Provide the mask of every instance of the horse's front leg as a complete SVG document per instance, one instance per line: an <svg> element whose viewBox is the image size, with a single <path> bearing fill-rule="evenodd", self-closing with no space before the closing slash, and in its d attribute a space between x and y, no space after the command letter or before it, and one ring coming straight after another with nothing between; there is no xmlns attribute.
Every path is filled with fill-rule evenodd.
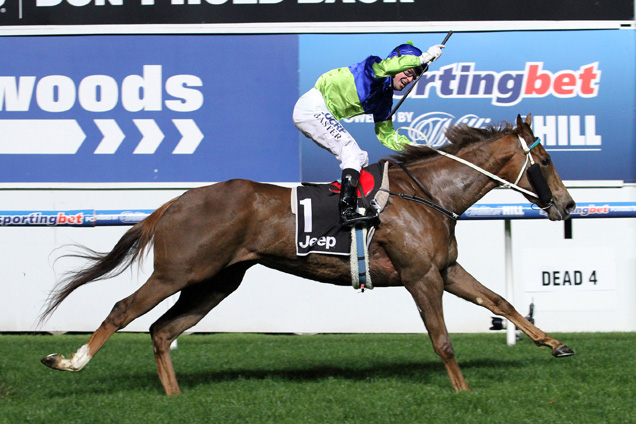
<svg viewBox="0 0 636 424"><path fill-rule="evenodd" d="M566 345L551 337L535 326L524 317L516 311L514 307L505 299L487 288L478 281L459 264L456 263L446 269L446 284L444 288L447 291L470 302L480 305L488 309L495 314L506 318L527 335L533 342L539 346L549 346L552 350L552 355L556 357L564 357L573 355L575 352Z"/></svg>
<svg viewBox="0 0 636 424"><path fill-rule="evenodd" d="M433 346L435 353L439 355L443 361L448 374L455 391L467 391L471 390L464 377L457 362L444 319L442 298L444 283L438 270L432 267L423 279L413 284L405 283L405 285L413 297L427 330Z"/></svg>

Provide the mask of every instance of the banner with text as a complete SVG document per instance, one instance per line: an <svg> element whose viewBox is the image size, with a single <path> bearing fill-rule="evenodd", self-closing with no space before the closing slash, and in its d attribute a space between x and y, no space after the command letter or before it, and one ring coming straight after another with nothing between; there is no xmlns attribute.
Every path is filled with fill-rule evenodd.
<svg viewBox="0 0 636 424"><path fill-rule="evenodd" d="M557 2L546 0L518 0L514 2L503 0L481 0L477 8L474 1L468 0L237 0L23 0L0 0L0 25L83 25L106 24L178 24L330 22L393 22L416 21L422 22L481 21L534 21L541 20L550 21L605 20L628 21L634 18L634 0L577 0L575 8L571 2Z"/></svg>
<svg viewBox="0 0 636 424"><path fill-rule="evenodd" d="M444 129L451 124L463 123L480 127L505 121L514 123L516 116L532 114L534 132L551 155L563 180L621 180L632 183L636 181L636 112L634 71L635 33L633 29L618 30L467 33L456 33L449 41L441 58L432 64L394 116L394 127L414 141L422 142L421 133L436 147L445 144ZM301 35L299 40L301 73L300 86L303 93L312 87L319 76L330 69L347 66L363 60L368 55L386 57L395 46L410 40L423 50L442 41L443 34L392 34L388 35ZM329 181L339 177L338 160L301 136L302 177L304 181ZM371 163L394 153L376 140L372 116L364 115L341 121L343 125L369 154ZM401 99L396 92L394 105Z"/></svg>
<svg viewBox="0 0 636 424"><path fill-rule="evenodd" d="M297 36L273 35L229 36L184 36L0 37L0 48L5 58L0 66L0 182L199 182L218 181L238 177L262 181L299 181L299 152L297 131L291 122L292 109L298 94Z"/></svg>

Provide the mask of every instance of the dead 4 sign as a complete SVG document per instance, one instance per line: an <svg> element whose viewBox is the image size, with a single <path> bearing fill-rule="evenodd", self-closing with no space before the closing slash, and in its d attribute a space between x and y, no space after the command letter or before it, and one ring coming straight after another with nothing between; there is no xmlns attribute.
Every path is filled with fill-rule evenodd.
<svg viewBox="0 0 636 424"><path fill-rule="evenodd" d="M542 286L546 287L549 286L573 286L591 285L596 286L598 282L597 274L597 270L592 270L589 275L584 275L584 272L579 270L567 270L563 271L542 271Z"/></svg>

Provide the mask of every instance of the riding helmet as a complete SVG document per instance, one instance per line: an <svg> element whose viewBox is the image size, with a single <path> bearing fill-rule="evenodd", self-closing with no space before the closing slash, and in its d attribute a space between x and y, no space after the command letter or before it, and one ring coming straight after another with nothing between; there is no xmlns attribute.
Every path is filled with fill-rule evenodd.
<svg viewBox="0 0 636 424"><path fill-rule="evenodd" d="M387 59L393 57L400 57L406 55L421 56L423 52L412 44L411 40L406 43L398 46L394 49L391 52L387 57ZM423 71L423 66L418 66L414 68L419 76Z"/></svg>

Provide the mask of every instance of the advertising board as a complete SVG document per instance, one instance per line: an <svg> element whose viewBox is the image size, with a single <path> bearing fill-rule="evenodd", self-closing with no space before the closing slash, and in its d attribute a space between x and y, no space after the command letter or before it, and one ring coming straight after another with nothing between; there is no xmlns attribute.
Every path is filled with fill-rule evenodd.
<svg viewBox="0 0 636 424"><path fill-rule="evenodd" d="M635 111L634 60L636 43L634 29L600 31L531 31L476 33L456 33L449 41L443 55L420 80L393 118L395 128L405 127L399 132L422 144L427 139L435 148L445 144L444 130L448 125L462 123L479 127L506 122L514 123L517 115L532 114L534 132L551 155L563 180L619 180L636 183ZM323 72L362 61L369 54L384 58L396 46L410 40L424 50L442 40L444 34L385 34L381 35L300 35L301 92L308 90ZM303 181L328 181L338 177L337 160L305 140L301 144ZM395 153L379 143L374 134L373 117L365 115L342 120L344 126L370 155L370 164ZM400 100L399 93L395 93L394 106Z"/></svg>
<svg viewBox="0 0 636 424"><path fill-rule="evenodd" d="M237 177L269 181L298 181L298 136L290 119L298 88L297 37L280 35L242 36L193 36L121 36L1 37L0 45L5 58L0 66L0 182L197 182L218 181Z"/></svg>
<svg viewBox="0 0 636 424"><path fill-rule="evenodd" d="M1 37L0 46L8 59L0 67L0 183L160 183L220 181L237 177L269 182L332 181L340 176L337 160L300 134L292 124L291 115L296 99L311 87L323 72L362 61L369 54L384 57L397 45L409 40L424 49L443 40L444 33L400 34L200 35L146 35ZM455 33L441 58L433 64L395 114L393 125L416 142L423 142L422 133L436 148L444 143L444 127L458 123L479 126L514 121L517 115L532 114L534 131L551 155L563 179L636 182L635 105L635 29L612 30L471 32ZM341 121L375 162L394 153L376 140L370 115Z"/></svg>
<svg viewBox="0 0 636 424"><path fill-rule="evenodd" d="M183 24L325 22L400 22L524 20L570 21L575 20L632 20L634 15L633 0L577 0L575 8L572 2L557 2L545 0L520 0L513 2L502 0L483 0L478 3L462 0L303 0L0 0L0 25L83 25L106 24Z"/></svg>

